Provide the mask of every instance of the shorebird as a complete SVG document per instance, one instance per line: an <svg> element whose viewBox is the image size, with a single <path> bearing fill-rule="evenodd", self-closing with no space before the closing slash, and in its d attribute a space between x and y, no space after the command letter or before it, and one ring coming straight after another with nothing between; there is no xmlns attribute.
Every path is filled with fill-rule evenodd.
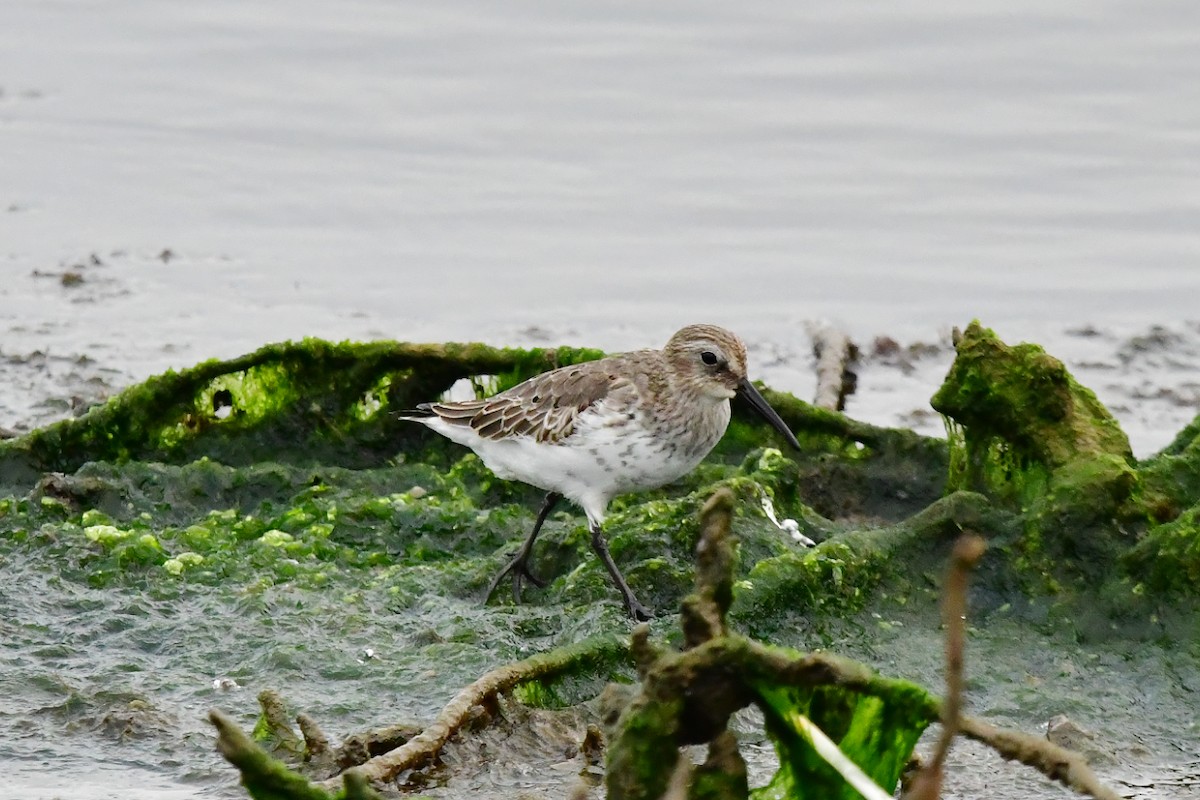
<svg viewBox="0 0 1200 800"><path fill-rule="evenodd" d="M731 413L729 400L739 394L796 449L800 448L795 436L747 378L745 345L733 332L711 325L690 325L676 332L662 350L640 350L551 370L487 399L425 403L399 417L424 424L449 439L472 449L492 472L502 479L522 481L547 492L534 526L515 557L495 577L488 588L485 602L507 575L512 577L514 599L519 602L523 582L546 586L528 567L533 545L548 515L564 496L582 508L588 519L592 546L621 594L625 610L637 621L653 616L637 599L611 557L602 530L608 504L617 495L661 487L689 473L713 449L726 430Z"/></svg>

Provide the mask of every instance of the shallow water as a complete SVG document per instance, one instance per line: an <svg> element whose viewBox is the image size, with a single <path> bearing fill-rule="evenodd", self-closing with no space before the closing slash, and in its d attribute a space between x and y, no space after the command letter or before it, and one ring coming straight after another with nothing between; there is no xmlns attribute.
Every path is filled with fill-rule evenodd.
<svg viewBox="0 0 1200 800"><path fill-rule="evenodd" d="M583 344L618 350L660 344L678 325L704 319L728 325L747 337L756 376L805 396L813 387L805 321L825 317L850 331L868 354L849 413L868 420L940 432L927 403L950 361L949 329L978 316L1008 340L1033 339L1061 357L1117 413L1140 455L1155 451L1200 410L1199 269L1200 145L1200 8L1183 0L1136 8L1125 4L923 2L901 5L598 2L585 8L533 2L445 4L362 0L351 4L10 0L0 5L0 266L0 427L22 430L65 415L160 370L248 351L267 341L306 336ZM5 562L2 664L7 769L19 797L237 796L229 770L212 755L202 711L215 702L211 677L232 673L248 684L281 669L297 701L368 723L360 694L391 680L357 664L357 648L389 641L391 618L352 632L295 622L323 657L345 664L344 692L269 647L238 653L229 641L260 641L268 619L287 625L289 597L265 611L230 598L191 598L187 609L75 586L46 565ZM485 648L444 673L408 712L427 716L450 690L501 655ZM136 699L167 715L131 747L101 723ZM871 354L875 335L934 345L907 359ZM1112 713L1136 732L1143 714L1136 703ZM1115 679L1105 672L1077 689L1084 693Z"/></svg>

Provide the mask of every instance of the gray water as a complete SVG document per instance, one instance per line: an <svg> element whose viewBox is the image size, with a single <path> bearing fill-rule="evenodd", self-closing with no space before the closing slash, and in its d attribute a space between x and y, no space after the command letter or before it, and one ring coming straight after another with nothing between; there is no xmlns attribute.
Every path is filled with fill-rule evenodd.
<svg viewBox="0 0 1200 800"><path fill-rule="evenodd" d="M55 419L155 372L302 336L586 344L612 349L658 345L681 324L703 320L726 324L748 339L755 375L804 395L812 386L805 322L829 318L869 348L876 334L934 346L910 365L867 358L849 413L875 421L940 431L926 404L950 360L949 329L978 316L1009 340L1033 339L1060 356L1113 408L1142 454L1158 449L1200 409L1200 267L1200 8L1194 3L966 3L466 2L136 2L132 0L6 0L0 6L0 426L20 430ZM56 769L54 757L23 762L31 787ZM110 759L93 768L120 786L131 773ZM160 781L182 797L178 770L142 782Z"/></svg>

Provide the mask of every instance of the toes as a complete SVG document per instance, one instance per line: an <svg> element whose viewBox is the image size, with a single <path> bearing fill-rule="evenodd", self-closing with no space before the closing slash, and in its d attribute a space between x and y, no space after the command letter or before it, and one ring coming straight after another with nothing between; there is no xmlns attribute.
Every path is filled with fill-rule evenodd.
<svg viewBox="0 0 1200 800"><path fill-rule="evenodd" d="M527 567L523 567L522 571L521 571L525 579L527 579L530 583L538 588L545 588L547 585L547 581L539 578L532 573Z"/></svg>
<svg viewBox="0 0 1200 800"><path fill-rule="evenodd" d="M626 610L632 619L638 622L644 622L649 621L654 617L653 613L639 602L636 598L631 595L625 599Z"/></svg>

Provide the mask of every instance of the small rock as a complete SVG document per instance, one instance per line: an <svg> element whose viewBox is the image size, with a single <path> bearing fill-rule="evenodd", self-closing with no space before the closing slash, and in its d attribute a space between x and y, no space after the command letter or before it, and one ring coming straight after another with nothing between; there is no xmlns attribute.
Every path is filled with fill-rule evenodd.
<svg viewBox="0 0 1200 800"><path fill-rule="evenodd" d="M1115 755L1097 743L1095 734L1083 728L1064 715L1057 715L1048 721L1046 736L1047 740L1059 746L1080 754L1091 764L1116 764Z"/></svg>

